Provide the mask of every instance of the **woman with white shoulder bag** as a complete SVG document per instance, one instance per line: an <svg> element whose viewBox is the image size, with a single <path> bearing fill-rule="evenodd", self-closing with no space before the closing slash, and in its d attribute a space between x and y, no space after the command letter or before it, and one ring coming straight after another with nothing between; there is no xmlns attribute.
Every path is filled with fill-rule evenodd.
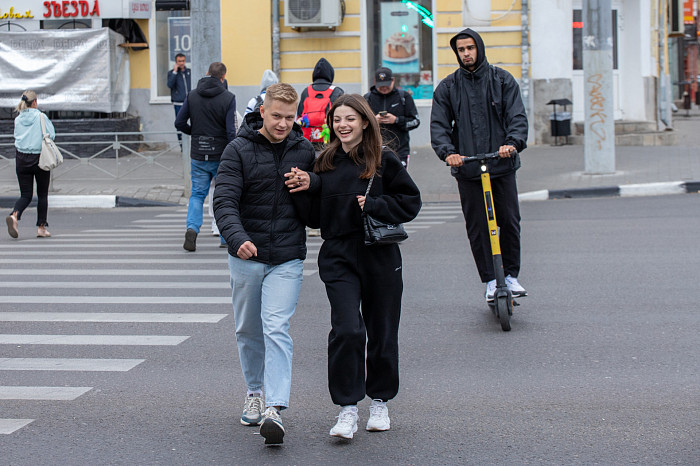
<svg viewBox="0 0 700 466"><path fill-rule="evenodd" d="M14 238L18 238L18 222L21 218L23 212L31 202L33 195L33 185L36 178L38 203L37 208L37 237L46 238L52 236L47 229L48 193L50 178L50 171L39 168L39 162L44 131L53 140L55 136L54 126L46 115L37 109L37 94L33 91L27 90L22 95L16 110L19 114L15 120L14 133L16 152L16 173L20 189L20 197L16 202L12 212L6 219L9 235Z"/></svg>

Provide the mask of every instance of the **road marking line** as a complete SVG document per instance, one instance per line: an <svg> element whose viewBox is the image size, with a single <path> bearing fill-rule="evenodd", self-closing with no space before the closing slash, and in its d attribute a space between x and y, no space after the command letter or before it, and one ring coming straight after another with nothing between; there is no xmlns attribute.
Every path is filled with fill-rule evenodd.
<svg viewBox="0 0 700 466"><path fill-rule="evenodd" d="M105 323L218 323L229 314L177 313L120 313L80 312L16 312L0 312L0 321L9 322L82 322Z"/></svg>
<svg viewBox="0 0 700 466"><path fill-rule="evenodd" d="M0 296L0 303L35 304L124 304L190 304L194 305L217 304L231 304L231 296L223 297L181 297L165 296L161 297L155 296L62 296L47 295L49 296Z"/></svg>
<svg viewBox="0 0 700 466"><path fill-rule="evenodd" d="M0 400L22 400L45 401L71 401L76 399L94 388L92 387L49 387L27 386L0 386Z"/></svg>
<svg viewBox="0 0 700 466"><path fill-rule="evenodd" d="M163 251L141 250L125 250L121 249L106 251L102 250L96 251L88 251L77 248L65 250L57 250L55 247L52 251L51 256L69 255L78 256L125 256L129 255L148 256L184 256L189 254L183 250L169 250ZM3 251L3 256L46 256L48 252L35 250L21 251ZM210 251L197 250L197 256L217 256L221 258L220 260L225 262L226 252L218 248L216 250ZM111 261L109 258L105 261Z"/></svg>
<svg viewBox="0 0 700 466"><path fill-rule="evenodd" d="M164 259L156 258L142 259L134 258L130 259L116 258L74 259L70 258L58 259L47 258L25 259L12 259L10 266L21 264L98 264L103 265L106 263L111 264L186 264L190 265L195 264L226 264L225 258L207 259L198 259L190 257L179 259ZM303 262L306 264L315 264L315 260L308 259ZM128 269L125 269L125 274L128 274Z"/></svg>
<svg viewBox="0 0 700 466"><path fill-rule="evenodd" d="M27 345L101 345L116 346L120 345L129 346L176 346L191 337L188 336L172 336L168 335L164 336L152 335L52 335L0 334L0 344Z"/></svg>
<svg viewBox="0 0 700 466"><path fill-rule="evenodd" d="M0 419L0 434L11 434L34 421L34 419Z"/></svg>
<svg viewBox="0 0 700 466"><path fill-rule="evenodd" d="M223 276L229 277L229 269L211 270L173 270L145 269L107 269L103 270L97 269L19 269L15 268L6 270L0 269L0 276L5 275L31 275L68 276L120 276L124 275L133 276ZM315 274L317 270L311 269L309 270L305 269L302 275L306 276Z"/></svg>
<svg viewBox="0 0 700 466"><path fill-rule="evenodd" d="M158 282L128 281L104 281L100 282L94 281L89 282L89 289L226 289L230 290L230 285L229 280L218 282L208 282L204 283L192 282L174 282L170 281ZM41 288L82 289L86 288L86 283L73 281L0 281L0 288Z"/></svg>
<svg viewBox="0 0 700 466"><path fill-rule="evenodd" d="M80 358L0 358L0 370L17 371L76 371L125 372L130 370L145 361L145 359L102 359Z"/></svg>

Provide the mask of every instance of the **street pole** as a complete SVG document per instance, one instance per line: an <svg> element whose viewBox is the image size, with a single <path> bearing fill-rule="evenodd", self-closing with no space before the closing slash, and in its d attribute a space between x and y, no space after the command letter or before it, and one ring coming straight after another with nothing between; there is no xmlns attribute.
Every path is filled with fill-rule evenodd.
<svg viewBox="0 0 700 466"><path fill-rule="evenodd" d="M190 23L192 43L191 52L192 80L192 88L196 87L198 81L206 74L211 63L221 61L221 51L220 0L190 0ZM191 191L191 184L189 150L190 138L183 135L183 145L189 146L183 152L183 167L185 186L185 196L189 198ZM188 157L184 157L186 151Z"/></svg>
<svg viewBox="0 0 700 466"><path fill-rule="evenodd" d="M615 172L615 144L613 88L612 84L613 72L612 49L612 17L611 0L588 0L583 2L583 53L585 104L585 135L584 140L585 174L607 174Z"/></svg>

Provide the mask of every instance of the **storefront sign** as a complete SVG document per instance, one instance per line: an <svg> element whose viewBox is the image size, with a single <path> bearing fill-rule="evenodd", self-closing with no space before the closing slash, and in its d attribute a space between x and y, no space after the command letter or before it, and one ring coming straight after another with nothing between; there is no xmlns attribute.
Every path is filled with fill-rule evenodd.
<svg viewBox="0 0 700 466"><path fill-rule="evenodd" d="M175 56L180 53L185 54L187 62L191 61L190 53L191 49L191 42L190 17L168 17L168 24L169 46L169 69L173 68L175 64Z"/></svg>
<svg viewBox="0 0 700 466"><path fill-rule="evenodd" d="M32 14L31 10L27 10L22 13L15 11L14 6L11 6L7 12L3 12L3 8L0 8L0 20L5 19L30 19L34 18L33 14Z"/></svg>
<svg viewBox="0 0 700 466"><path fill-rule="evenodd" d="M382 65L391 69L395 73L419 73L420 46L418 28L418 16L416 11L408 8L403 3L381 3L381 23Z"/></svg>
<svg viewBox="0 0 700 466"><path fill-rule="evenodd" d="M0 0L0 20L5 19L28 21L54 20L92 19L131 18L141 18L146 19L151 17L152 5L151 0L64 0L54 1L32 0Z"/></svg>
<svg viewBox="0 0 700 466"><path fill-rule="evenodd" d="M129 104L130 79L128 53L118 45L125 41L123 36L107 28L94 29L52 30L17 32L0 32L0 108L11 108L16 106L24 90L31 89L37 92L40 108L44 110L115 112L125 112Z"/></svg>
<svg viewBox="0 0 700 466"><path fill-rule="evenodd" d="M90 16L100 16L99 5L98 0L94 0L91 7L88 1L83 0L77 1L73 0L73 1L64 0L62 1L47 1L43 3L45 10L43 14L43 18L67 18L80 17L84 18Z"/></svg>

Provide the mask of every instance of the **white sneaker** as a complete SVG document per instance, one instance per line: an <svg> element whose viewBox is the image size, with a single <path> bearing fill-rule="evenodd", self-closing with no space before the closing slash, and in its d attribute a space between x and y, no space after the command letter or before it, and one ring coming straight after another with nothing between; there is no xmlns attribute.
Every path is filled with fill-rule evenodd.
<svg viewBox="0 0 700 466"><path fill-rule="evenodd" d="M514 297L523 296L527 296L527 291L519 284L518 280L510 275L504 277L508 288L511 292Z"/></svg>
<svg viewBox="0 0 700 466"><path fill-rule="evenodd" d="M258 425L261 421L263 416L264 404L262 396L254 395L248 395L245 400L243 412L240 420L241 424L248 426L253 425Z"/></svg>
<svg viewBox="0 0 700 466"><path fill-rule="evenodd" d="M357 430L357 422L359 417L358 415L356 406L344 406L337 417L338 420L334 427L330 430L330 435L336 437L348 439L352 439L354 434Z"/></svg>
<svg viewBox="0 0 700 466"><path fill-rule="evenodd" d="M372 400L370 408L370 416L366 426L366 430L376 432L390 430L390 420L386 403L378 399L376 400Z"/></svg>
<svg viewBox="0 0 700 466"><path fill-rule="evenodd" d="M487 302L493 302L497 284L495 278L487 283L485 295L485 298Z"/></svg>

